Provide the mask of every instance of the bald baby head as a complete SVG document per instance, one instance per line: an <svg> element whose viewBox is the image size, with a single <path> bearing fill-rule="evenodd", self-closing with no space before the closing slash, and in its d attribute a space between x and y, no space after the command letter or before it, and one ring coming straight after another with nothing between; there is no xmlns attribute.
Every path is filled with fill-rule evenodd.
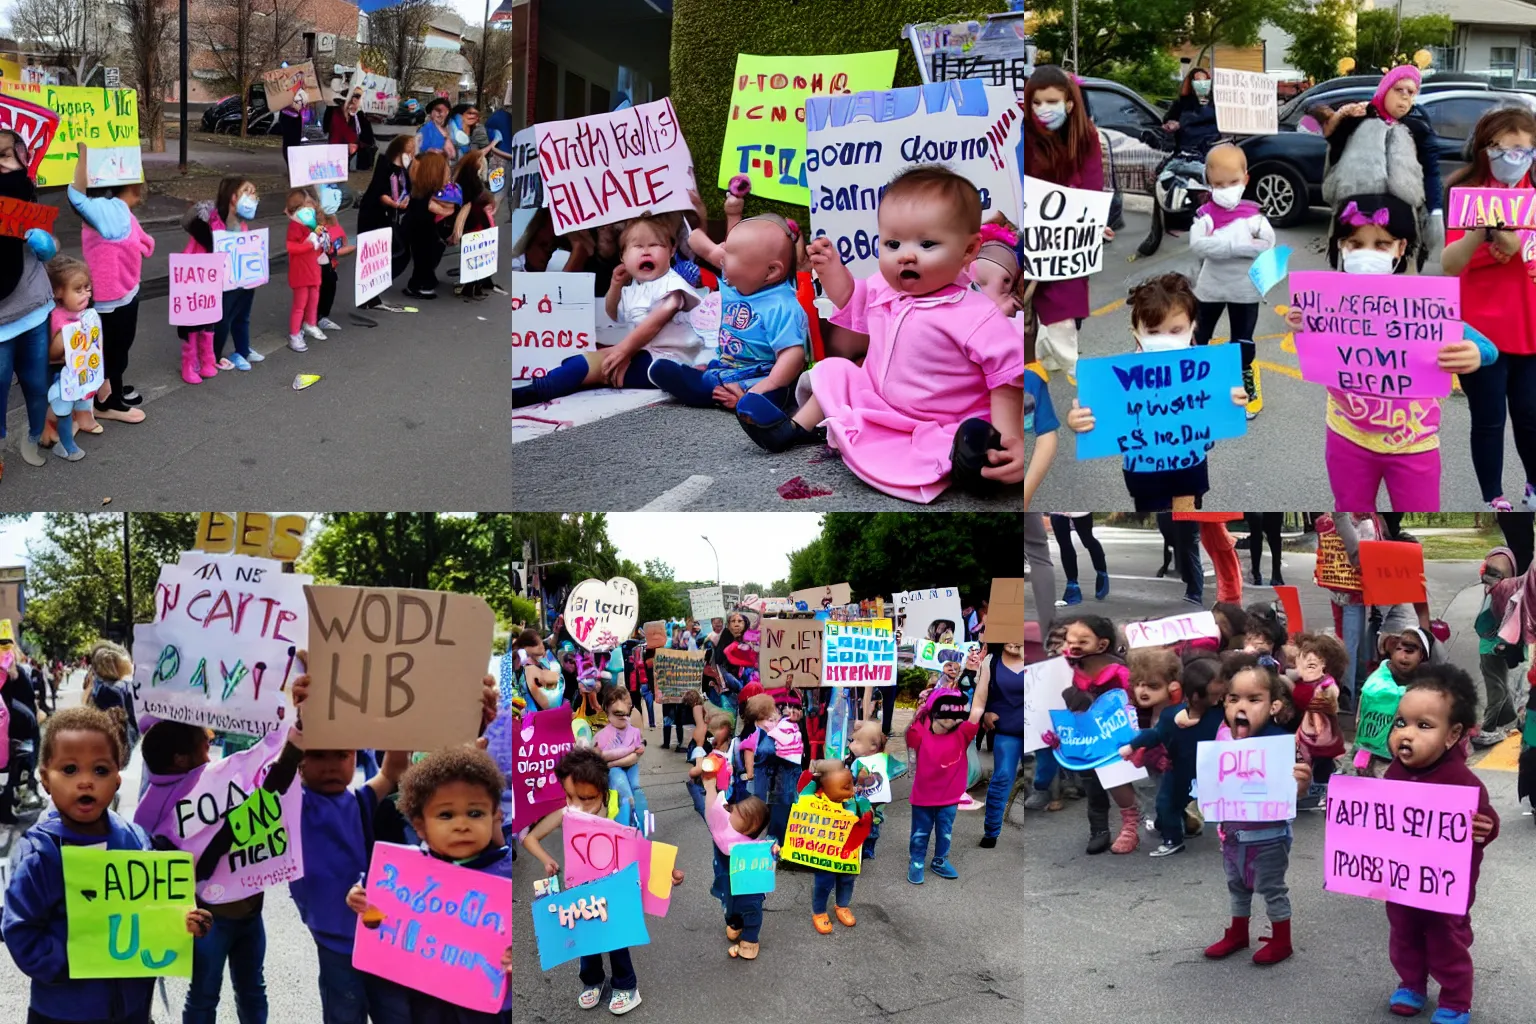
<svg viewBox="0 0 1536 1024"><path fill-rule="evenodd" d="M724 272L729 285L741 294L748 295L785 280L793 270L795 263L793 238L787 226L778 218L761 217L742 221L731 231L724 244Z"/></svg>

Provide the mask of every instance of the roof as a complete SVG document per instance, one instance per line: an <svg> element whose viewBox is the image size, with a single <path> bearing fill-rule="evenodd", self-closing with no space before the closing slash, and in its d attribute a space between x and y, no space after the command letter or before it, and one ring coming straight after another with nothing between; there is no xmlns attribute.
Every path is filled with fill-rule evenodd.
<svg viewBox="0 0 1536 1024"><path fill-rule="evenodd" d="M472 70L468 61L459 51L433 47L424 47L419 63L420 70L452 73L458 75Z"/></svg>
<svg viewBox="0 0 1536 1024"><path fill-rule="evenodd" d="M1511 29L1536 28L1536 5L1522 0L1403 0L1403 13L1408 16L1438 13L1448 15L1455 24L1495 25Z"/></svg>

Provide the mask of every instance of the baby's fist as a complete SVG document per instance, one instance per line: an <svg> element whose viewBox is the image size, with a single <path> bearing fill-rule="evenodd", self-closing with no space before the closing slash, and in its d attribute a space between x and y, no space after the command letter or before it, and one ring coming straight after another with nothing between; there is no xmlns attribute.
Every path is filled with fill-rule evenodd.
<svg viewBox="0 0 1536 1024"><path fill-rule="evenodd" d="M827 236L822 236L811 242L807 248L807 253L813 267L818 268L827 266L837 259L835 248L831 240Z"/></svg>

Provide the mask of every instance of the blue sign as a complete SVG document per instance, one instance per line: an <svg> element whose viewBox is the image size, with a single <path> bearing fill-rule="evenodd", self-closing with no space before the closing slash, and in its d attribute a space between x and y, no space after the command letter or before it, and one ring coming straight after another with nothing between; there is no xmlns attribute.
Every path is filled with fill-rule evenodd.
<svg viewBox="0 0 1536 1024"><path fill-rule="evenodd" d="M1154 353L1140 352L1119 356L1079 360L1077 367L1079 403L1094 414L1095 427L1077 436L1076 449L1079 460L1121 455L1127 472L1148 472L1192 467L1204 459L1211 441L1245 434L1247 425L1244 407L1231 401L1231 388L1242 386L1240 345L1228 344Z"/></svg>
<svg viewBox="0 0 1536 1024"><path fill-rule="evenodd" d="M1274 285L1287 276L1289 259L1293 251L1289 246L1278 246L1261 253L1254 261L1249 270L1249 278L1263 298Z"/></svg>
<svg viewBox="0 0 1536 1024"><path fill-rule="evenodd" d="M583 956L649 944L650 940L645 924L641 897L639 865L632 863L622 871L559 893L536 899L532 905L535 936L542 970L547 970Z"/></svg>
<svg viewBox="0 0 1536 1024"><path fill-rule="evenodd" d="M729 866L729 879L730 893L735 896L772 893L775 888L775 861L772 853L773 841L739 843L731 848Z"/></svg>
<svg viewBox="0 0 1536 1024"><path fill-rule="evenodd" d="M1054 753L1062 766L1074 771L1086 771L1120 760L1119 748L1133 739L1138 731L1136 714L1130 709L1126 692L1122 689L1116 689L1098 697L1087 712L1050 711L1052 727L1061 743Z"/></svg>

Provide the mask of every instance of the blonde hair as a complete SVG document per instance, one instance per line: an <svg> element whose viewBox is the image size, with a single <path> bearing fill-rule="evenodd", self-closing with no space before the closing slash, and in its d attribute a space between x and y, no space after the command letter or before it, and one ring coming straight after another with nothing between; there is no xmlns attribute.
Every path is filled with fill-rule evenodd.
<svg viewBox="0 0 1536 1024"><path fill-rule="evenodd" d="M132 660L125 648L113 642L102 640L92 647L89 656L90 667L95 677L108 682L114 682L132 673Z"/></svg>
<svg viewBox="0 0 1536 1024"><path fill-rule="evenodd" d="M1246 174L1248 170L1246 152L1236 145L1229 143L1225 143L1214 147L1207 153L1206 164L1207 169L1217 165L1224 165L1233 166L1240 169L1242 173Z"/></svg>

